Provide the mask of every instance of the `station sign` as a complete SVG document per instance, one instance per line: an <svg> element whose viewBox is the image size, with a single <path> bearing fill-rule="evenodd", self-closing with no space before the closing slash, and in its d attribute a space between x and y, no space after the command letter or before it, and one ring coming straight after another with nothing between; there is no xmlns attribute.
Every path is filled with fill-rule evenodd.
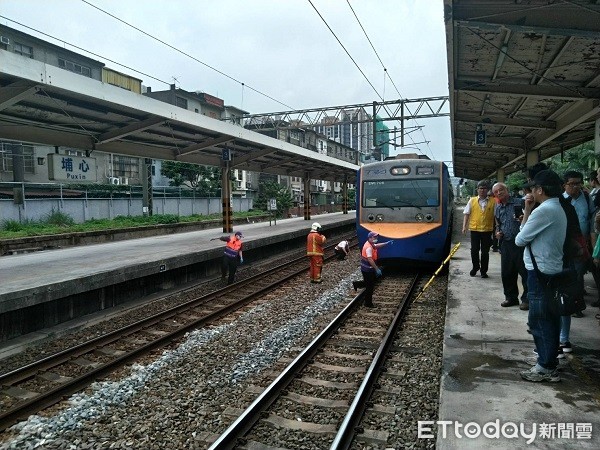
<svg viewBox="0 0 600 450"><path fill-rule="evenodd" d="M87 157L81 157L69 155L64 155L53 153L47 154L48 166L48 174L49 180L58 181L62 181L74 183L89 182L97 182L97 167L95 158Z"/></svg>

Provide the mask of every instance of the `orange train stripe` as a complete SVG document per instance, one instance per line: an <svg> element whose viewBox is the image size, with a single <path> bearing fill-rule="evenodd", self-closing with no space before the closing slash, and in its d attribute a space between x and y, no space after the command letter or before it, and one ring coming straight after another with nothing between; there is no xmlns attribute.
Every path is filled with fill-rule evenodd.
<svg viewBox="0 0 600 450"><path fill-rule="evenodd" d="M387 223L379 224L381 223L363 223L360 225L369 231L375 231L385 238L395 239L408 238L424 234L432 231L442 226L440 223L403 223L399 224Z"/></svg>

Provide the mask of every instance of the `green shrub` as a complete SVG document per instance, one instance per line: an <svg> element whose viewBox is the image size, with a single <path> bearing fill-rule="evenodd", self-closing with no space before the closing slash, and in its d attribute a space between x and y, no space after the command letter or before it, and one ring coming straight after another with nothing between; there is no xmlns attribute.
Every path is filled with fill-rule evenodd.
<svg viewBox="0 0 600 450"><path fill-rule="evenodd" d="M2 223L2 230L10 232L17 232L22 231L28 226L25 224L21 224L20 222L13 220L4 220Z"/></svg>
<svg viewBox="0 0 600 450"><path fill-rule="evenodd" d="M75 223L72 217L69 216L69 215L59 211L55 211L54 208L51 213L48 214L43 222L49 225L53 225L63 227L70 226Z"/></svg>

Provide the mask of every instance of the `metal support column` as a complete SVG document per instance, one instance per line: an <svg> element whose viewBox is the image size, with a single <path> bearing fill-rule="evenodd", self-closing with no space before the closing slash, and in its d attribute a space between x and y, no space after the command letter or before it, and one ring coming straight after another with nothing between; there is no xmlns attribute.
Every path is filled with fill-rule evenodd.
<svg viewBox="0 0 600 450"><path fill-rule="evenodd" d="M539 161L539 154L537 150L528 150L526 154L526 167L530 167L538 163Z"/></svg>
<svg viewBox="0 0 600 450"><path fill-rule="evenodd" d="M372 116L373 124L372 138L373 142L372 141L372 146L375 150L374 158L379 161L383 158L381 157L382 149L378 144L377 135L377 123L376 116L377 106L377 102L374 101L373 104Z"/></svg>
<svg viewBox="0 0 600 450"><path fill-rule="evenodd" d="M13 203L19 205L24 205L24 197L23 186L25 171L24 156L23 145L19 143L20 144L6 144L5 147L10 149L13 168L13 181L20 184L15 184L13 188Z"/></svg>
<svg viewBox="0 0 600 450"><path fill-rule="evenodd" d="M303 180L304 184L304 220L311 220L310 207L311 203L310 188L310 175L307 171Z"/></svg>
<svg viewBox="0 0 600 450"><path fill-rule="evenodd" d="M230 169L230 161L225 161L225 165L226 166L222 167L221 173L222 189L221 188L222 196L222 211L223 221L222 219L224 233L229 233L233 232L232 218L231 195Z"/></svg>
<svg viewBox="0 0 600 450"><path fill-rule="evenodd" d="M496 177L498 182L505 182L505 171L503 168L499 168L496 173Z"/></svg>
<svg viewBox="0 0 600 450"><path fill-rule="evenodd" d="M143 196L142 200L143 212L142 210L144 216L152 216L153 212L153 206L152 183L152 159L144 158L142 164L142 191Z"/></svg>
<svg viewBox="0 0 600 450"><path fill-rule="evenodd" d="M342 210L343 214L348 214L348 190L347 175L344 175L344 180L342 186L342 194L343 198L342 202Z"/></svg>

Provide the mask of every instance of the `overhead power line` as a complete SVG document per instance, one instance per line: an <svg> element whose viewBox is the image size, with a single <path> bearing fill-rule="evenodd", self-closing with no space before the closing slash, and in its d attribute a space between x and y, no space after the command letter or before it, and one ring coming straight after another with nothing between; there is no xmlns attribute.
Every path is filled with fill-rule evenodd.
<svg viewBox="0 0 600 450"><path fill-rule="evenodd" d="M253 87L240 81L233 77L210 65L182 50L147 32L136 26L97 6L86 0L80 0L84 3L130 27L158 42L195 61L237 83L241 86L249 89L267 98L288 108L292 108L292 107L284 103L265 93L264 93Z"/></svg>

